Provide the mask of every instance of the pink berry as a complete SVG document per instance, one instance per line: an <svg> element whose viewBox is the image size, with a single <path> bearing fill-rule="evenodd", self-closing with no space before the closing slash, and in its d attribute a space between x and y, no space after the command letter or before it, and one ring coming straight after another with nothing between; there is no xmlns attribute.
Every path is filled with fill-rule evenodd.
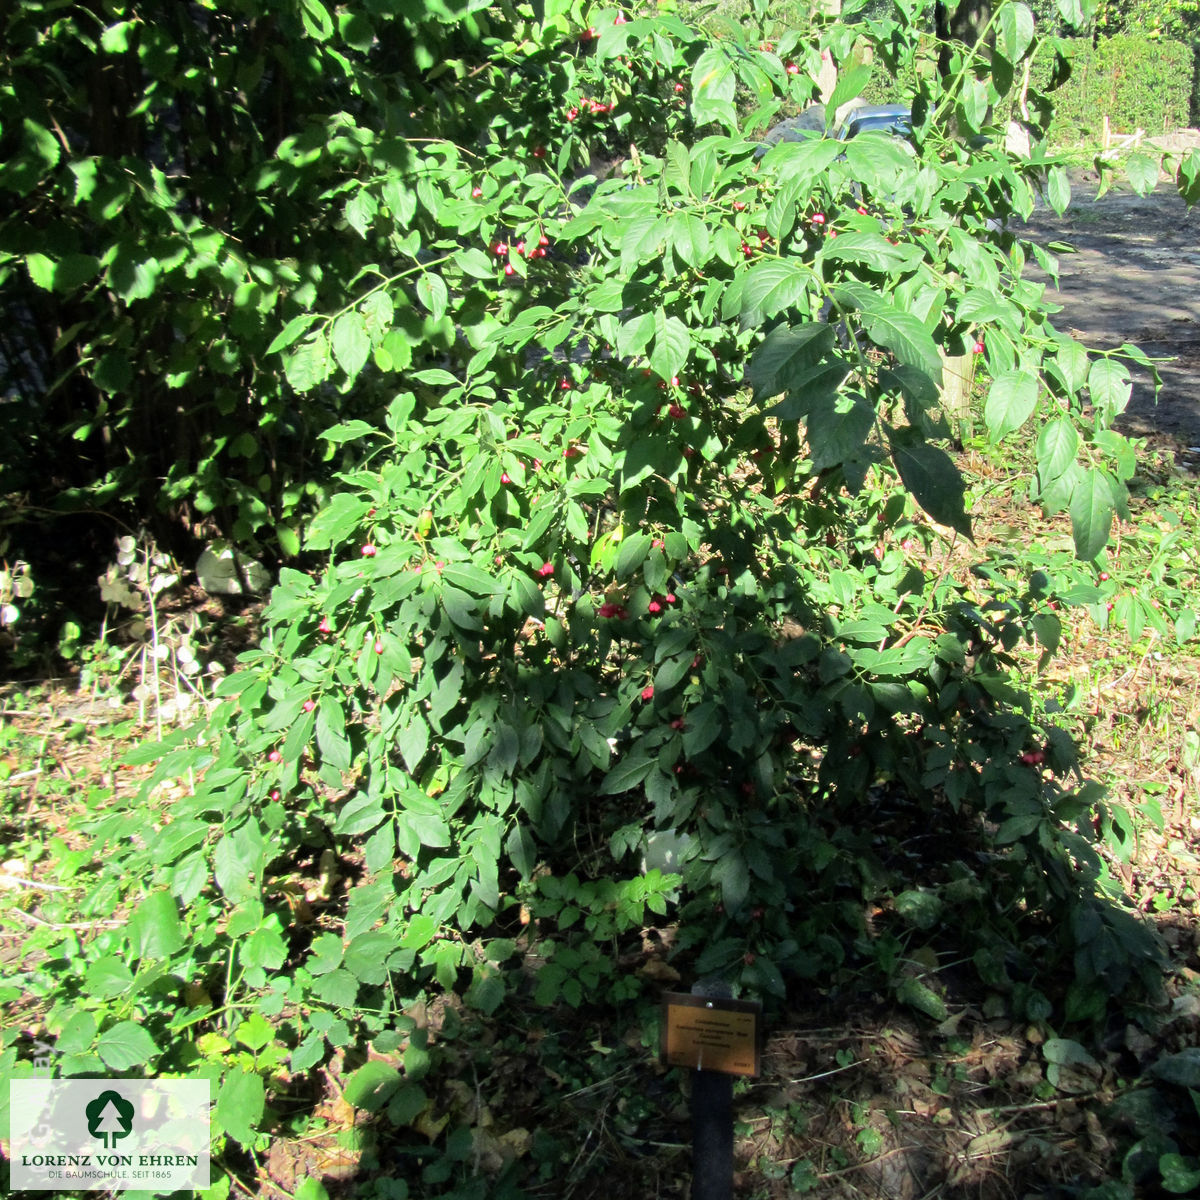
<svg viewBox="0 0 1200 1200"><path fill-rule="evenodd" d="M653 685L648 685L641 691L641 697L644 701L648 701L652 699L654 695L654 690Z"/></svg>
<svg viewBox="0 0 1200 1200"><path fill-rule="evenodd" d="M323 633L329 633L332 631L328 617L323 617L318 627L319 631Z"/></svg>
<svg viewBox="0 0 1200 1200"><path fill-rule="evenodd" d="M786 74L793 75L798 74L800 69L796 63L789 60L785 65Z"/></svg>
<svg viewBox="0 0 1200 1200"><path fill-rule="evenodd" d="M652 599L648 605L648 611L652 613L658 613L662 610L662 606L658 599Z"/></svg>
<svg viewBox="0 0 1200 1200"><path fill-rule="evenodd" d="M273 749L268 754L268 761L275 763L281 762L282 757L281 752L277 749Z"/></svg>
<svg viewBox="0 0 1200 1200"><path fill-rule="evenodd" d="M362 557L369 558L376 556L377 552L377 548L374 544L368 543L363 545L360 552Z"/></svg>
<svg viewBox="0 0 1200 1200"><path fill-rule="evenodd" d="M810 219L812 224L817 225L823 225L826 220L824 213L815 213Z"/></svg>
<svg viewBox="0 0 1200 1200"><path fill-rule="evenodd" d="M669 415L674 419L681 419L686 415L685 411L679 404L672 404L668 410Z"/></svg>
<svg viewBox="0 0 1200 1200"><path fill-rule="evenodd" d="M622 12L619 11L613 23L618 26L627 23L627 19Z"/></svg>
<svg viewBox="0 0 1200 1200"><path fill-rule="evenodd" d="M507 472L502 472L500 479L501 483L506 485L512 482L511 478Z"/></svg>
<svg viewBox="0 0 1200 1200"><path fill-rule="evenodd" d="M376 655L382 655L384 651L384 644L381 639L377 639L374 644L374 651Z"/></svg>
<svg viewBox="0 0 1200 1200"><path fill-rule="evenodd" d="M665 597L667 603L672 604L676 602L677 598L674 593L667 593Z"/></svg>
<svg viewBox="0 0 1200 1200"><path fill-rule="evenodd" d="M307 712L311 712L315 709L316 705L312 699L307 699L303 705L303 711Z"/></svg>
<svg viewBox="0 0 1200 1200"><path fill-rule="evenodd" d="M544 234L539 237L539 247L547 247L550 243L549 238Z"/></svg>
<svg viewBox="0 0 1200 1200"><path fill-rule="evenodd" d="M504 273L506 276L510 276L514 274L515 269L511 263L505 265L504 269Z"/></svg>
<svg viewBox="0 0 1200 1200"><path fill-rule="evenodd" d="M677 94L685 91L685 86L681 83L675 83L674 90Z"/></svg>
<svg viewBox="0 0 1200 1200"><path fill-rule="evenodd" d="M553 575L554 571L554 565L547 561L538 571L539 576L546 577Z"/></svg>
<svg viewBox="0 0 1200 1200"><path fill-rule="evenodd" d="M736 211L743 211L746 207L745 202L741 201L736 201L732 203L732 208Z"/></svg>
<svg viewBox="0 0 1200 1200"><path fill-rule="evenodd" d="M654 539L652 542L652 549L663 549L665 545L664 541L660 539Z"/></svg>
<svg viewBox="0 0 1200 1200"><path fill-rule="evenodd" d="M277 802L281 799L281 792L277 789L273 789L270 794L270 800Z"/></svg>
<svg viewBox="0 0 1200 1200"><path fill-rule="evenodd" d="M480 198L483 194L482 188L477 186L472 189L472 198Z"/></svg>
<svg viewBox="0 0 1200 1200"><path fill-rule="evenodd" d="M507 242L499 242L494 245L493 250L497 257L504 257L508 252L509 248Z"/></svg>
<svg viewBox="0 0 1200 1200"><path fill-rule="evenodd" d="M562 379L559 386L560 391L567 391L571 389L572 385L571 381L567 379Z"/></svg>
<svg viewBox="0 0 1200 1200"><path fill-rule="evenodd" d="M973 346L973 353L977 355L984 353L985 349L984 343L981 341L976 341Z"/></svg>

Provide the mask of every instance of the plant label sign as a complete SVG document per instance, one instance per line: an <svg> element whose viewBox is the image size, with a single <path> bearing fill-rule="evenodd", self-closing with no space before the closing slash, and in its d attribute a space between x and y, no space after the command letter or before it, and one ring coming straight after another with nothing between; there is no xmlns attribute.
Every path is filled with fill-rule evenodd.
<svg viewBox="0 0 1200 1200"><path fill-rule="evenodd" d="M679 993L669 993L664 996L664 1019L662 1023L662 1059L667 1065L734 1075L755 1076L759 1075L759 1021L762 1005L758 1002Z"/></svg>

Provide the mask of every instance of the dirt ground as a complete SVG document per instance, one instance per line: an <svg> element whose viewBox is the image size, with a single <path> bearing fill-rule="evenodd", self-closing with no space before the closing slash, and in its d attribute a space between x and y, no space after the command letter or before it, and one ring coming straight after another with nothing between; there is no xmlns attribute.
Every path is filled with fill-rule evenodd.
<svg viewBox="0 0 1200 1200"><path fill-rule="evenodd" d="M1189 212L1172 183L1164 180L1153 194L1139 197L1125 184L1096 199L1097 177L1094 172L1077 172L1072 179L1072 202L1062 217L1040 204L1022 233L1036 243L1065 242L1076 248L1074 253L1058 252L1061 288L1049 297L1063 308L1052 319L1056 327L1073 334L1090 347L1102 350L1132 342L1154 359L1170 359L1158 366L1163 384L1156 403L1150 375L1135 369L1133 398L1119 425L1126 434L1173 441L1181 460L1200 467L1200 206Z"/></svg>

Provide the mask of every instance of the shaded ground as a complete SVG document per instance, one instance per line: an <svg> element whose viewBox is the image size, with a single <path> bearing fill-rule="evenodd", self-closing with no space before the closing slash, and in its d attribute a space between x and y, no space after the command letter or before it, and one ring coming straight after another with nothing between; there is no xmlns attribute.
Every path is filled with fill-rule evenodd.
<svg viewBox="0 0 1200 1200"><path fill-rule="evenodd" d="M1062 216L1040 206L1022 232L1040 245L1060 241L1075 246L1075 253L1059 253L1061 290L1049 294L1063 309L1053 319L1057 328L1074 334L1090 347L1106 350L1130 341L1152 357L1172 359L1159 367L1163 385L1156 404L1149 373L1136 370L1133 398L1120 425L1123 432L1139 436L1167 435L1186 448L1196 447L1190 458L1200 458L1200 209L1189 212L1172 184L1164 181L1151 196L1138 196L1125 185L1096 200L1097 180L1095 172L1078 173L1072 181L1072 203Z"/></svg>

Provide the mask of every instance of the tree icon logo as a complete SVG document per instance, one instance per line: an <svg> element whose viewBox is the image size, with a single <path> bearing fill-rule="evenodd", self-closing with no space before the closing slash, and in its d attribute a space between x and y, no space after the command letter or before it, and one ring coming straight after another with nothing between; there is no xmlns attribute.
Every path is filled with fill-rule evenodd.
<svg viewBox="0 0 1200 1200"><path fill-rule="evenodd" d="M86 1106L85 1111L89 1133L94 1137L101 1139L105 1149L113 1150L116 1141L130 1135L135 1110L133 1104L115 1091L110 1089L102 1093Z"/></svg>

